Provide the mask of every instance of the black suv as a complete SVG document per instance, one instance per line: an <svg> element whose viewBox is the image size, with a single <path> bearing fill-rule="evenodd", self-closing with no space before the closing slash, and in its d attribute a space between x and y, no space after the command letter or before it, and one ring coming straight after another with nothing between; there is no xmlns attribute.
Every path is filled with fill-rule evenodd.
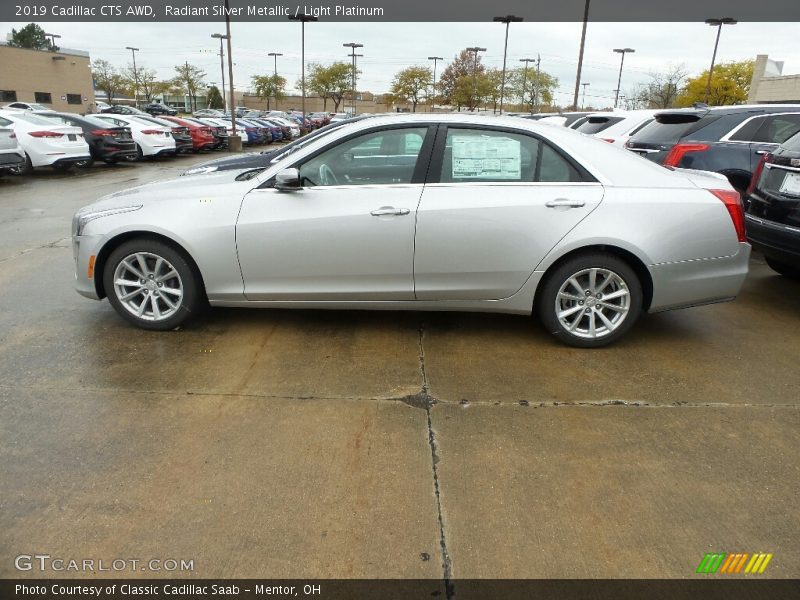
<svg viewBox="0 0 800 600"><path fill-rule="evenodd" d="M143 110L149 114L154 116L159 115L163 115L176 116L178 113L177 109L160 103L151 103L144 106Z"/></svg>
<svg viewBox="0 0 800 600"><path fill-rule="evenodd" d="M764 154L776 149L779 145L800 130L800 104L790 105L762 105L711 107L700 106L695 108L668 110L655 114L655 120L638 131L626 144L626 148L642 155L652 161L668 166L717 172L726 176L734 187L742 193L747 189L755 169Z"/></svg>
<svg viewBox="0 0 800 600"><path fill-rule="evenodd" d="M746 211L745 216L748 241L765 256L767 264L778 273L796 279L800 279L800 132L783 143L776 151L764 155L755 172L745 198Z"/></svg>

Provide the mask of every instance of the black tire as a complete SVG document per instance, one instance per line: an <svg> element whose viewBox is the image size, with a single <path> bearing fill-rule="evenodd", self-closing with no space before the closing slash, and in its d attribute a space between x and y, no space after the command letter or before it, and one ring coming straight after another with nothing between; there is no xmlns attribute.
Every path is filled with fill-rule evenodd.
<svg viewBox="0 0 800 600"><path fill-rule="evenodd" d="M536 298L536 311L545 329L567 345L583 348L592 348L606 346L618 340L634 325L642 310L643 298L641 283L634 270L623 260L610 253L594 252L574 256L555 268L542 283ZM578 300L580 294L574 286L567 287L567 293L575 296L575 300L559 298L559 292L573 276L583 288L587 288L591 269L603 269L599 276L598 289L603 287L606 272L613 274L616 278L609 275L609 283L600 295L601 305L597 306L598 298L584 290L582 292L584 299ZM578 309L567 316L576 315L572 322L576 324L575 332L571 332L558 316L558 310L565 310ZM611 289L613 293L627 290L627 301L624 292L619 300L602 302L602 294L610 295L605 289ZM613 324L612 330L605 326L598 312ZM595 321L595 337L591 336L590 321ZM610 306L620 304L620 310L612 310ZM621 310L623 303L628 310Z"/></svg>
<svg viewBox="0 0 800 600"><path fill-rule="evenodd" d="M183 254L164 242L146 238L137 238L123 243L111 253L104 267L103 280L106 294L117 313L129 322L143 329L163 331L172 330L181 325L197 313L206 305L205 296L200 277ZM125 278L131 280L132 286L115 286L115 274L122 261L138 253L143 253L146 266L151 269L155 266L155 259L160 258L169 265L162 265L162 273L170 265L177 272L178 276L165 279L163 283L171 289L182 289L182 296L172 295L168 296L176 307L172 310L166 302L166 287L147 289L138 285L132 272L126 274ZM146 308L142 317L132 313L133 307L120 299L119 291L133 292L137 286L143 288L141 294L131 299L133 303L145 304ZM171 315L161 319L156 318L155 306ZM144 280L159 280L147 273L141 272L148 278ZM135 262L136 267L141 271L139 263Z"/></svg>
<svg viewBox="0 0 800 600"><path fill-rule="evenodd" d="M11 172L16 175L27 175L32 173L34 168L30 158L26 152L25 157L25 161L21 164L11 169Z"/></svg>
<svg viewBox="0 0 800 600"><path fill-rule="evenodd" d="M765 261L770 268L781 275L791 279L800 280L800 268L780 262L768 257L765 257Z"/></svg>
<svg viewBox="0 0 800 600"><path fill-rule="evenodd" d="M141 147L137 142L136 147L136 155L134 156L130 156L126 157L127 160L131 162L138 162L142 161L144 157L143 152Z"/></svg>

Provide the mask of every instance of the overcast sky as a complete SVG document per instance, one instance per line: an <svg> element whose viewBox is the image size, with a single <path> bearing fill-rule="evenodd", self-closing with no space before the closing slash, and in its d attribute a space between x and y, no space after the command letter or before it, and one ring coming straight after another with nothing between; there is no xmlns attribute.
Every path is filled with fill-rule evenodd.
<svg viewBox="0 0 800 600"><path fill-rule="evenodd" d="M306 25L306 61L327 63L337 60L349 60L343 42L363 43L358 89L379 93L388 91L393 75L402 68L416 64L430 65L427 56L443 56L448 63L464 47L477 45L488 48L482 59L487 66L502 67L504 24L493 23L329 23L322 21ZM623 92L649 80L648 72L666 69L669 64L684 64L691 74L697 74L709 66L716 30L702 23L589 23L582 80L589 83L585 100L597 107L612 106L619 66L619 54L612 53L615 47L632 47L637 52L626 55L622 86ZM186 60L206 70L208 83L220 84L218 41L209 37L214 32L224 32L224 23L39 23L49 32L60 34L61 47L88 50L93 58L103 58L120 67L130 63L130 53L124 46L138 46L137 65L156 69L162 79L173 76L173 66ZM286 22L232 23L235 88L247 89L252 75L272 73L273 63L267 52L282 52L277 69L293 87L300 75L300 24ZM508 52L508 68L520 66L519 59L541 57L541 69L559 78L559 89L555 99L558 104L570 104L574 89L581 23L522 23L511 24ZM800 73L800 49L797 23L741 23L723 28L717 62L755 58L755 54L768 54L772 59L785 61L784 74ZM6 33L25 24L0 23L0 36Z"/></svg>

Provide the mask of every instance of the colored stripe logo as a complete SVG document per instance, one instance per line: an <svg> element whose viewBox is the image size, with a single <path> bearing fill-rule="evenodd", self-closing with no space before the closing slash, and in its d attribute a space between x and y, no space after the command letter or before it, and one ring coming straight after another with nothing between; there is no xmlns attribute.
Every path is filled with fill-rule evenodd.
<svg viewBox="0 0 800 600"><path fill-rule="evenodd" d="M767 566L773 557L773 553L706 553L697 568L695 573L710 574L737 574L741 573L748 574L760 574L764 572Z"/></svg>

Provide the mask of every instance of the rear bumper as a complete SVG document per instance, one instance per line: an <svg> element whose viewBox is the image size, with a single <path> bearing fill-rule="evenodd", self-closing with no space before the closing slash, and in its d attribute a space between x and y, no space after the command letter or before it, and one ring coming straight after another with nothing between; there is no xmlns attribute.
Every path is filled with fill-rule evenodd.
<svg viewBox="0 0 800 600"><path fill-rule="evenodd" d="M748 243L740 243L738 252L731 256L651 265L649 269L653 280L653 298L648 312L655 312L732 300L738 295L748 272L751 247Z"/></svg>
<svg viewBox="0 0 800 600"><path fill-rule="evenodd" d="M745 214L747 239L754 248L767 257L786 264L800 267L800 229Z"/></svg>

